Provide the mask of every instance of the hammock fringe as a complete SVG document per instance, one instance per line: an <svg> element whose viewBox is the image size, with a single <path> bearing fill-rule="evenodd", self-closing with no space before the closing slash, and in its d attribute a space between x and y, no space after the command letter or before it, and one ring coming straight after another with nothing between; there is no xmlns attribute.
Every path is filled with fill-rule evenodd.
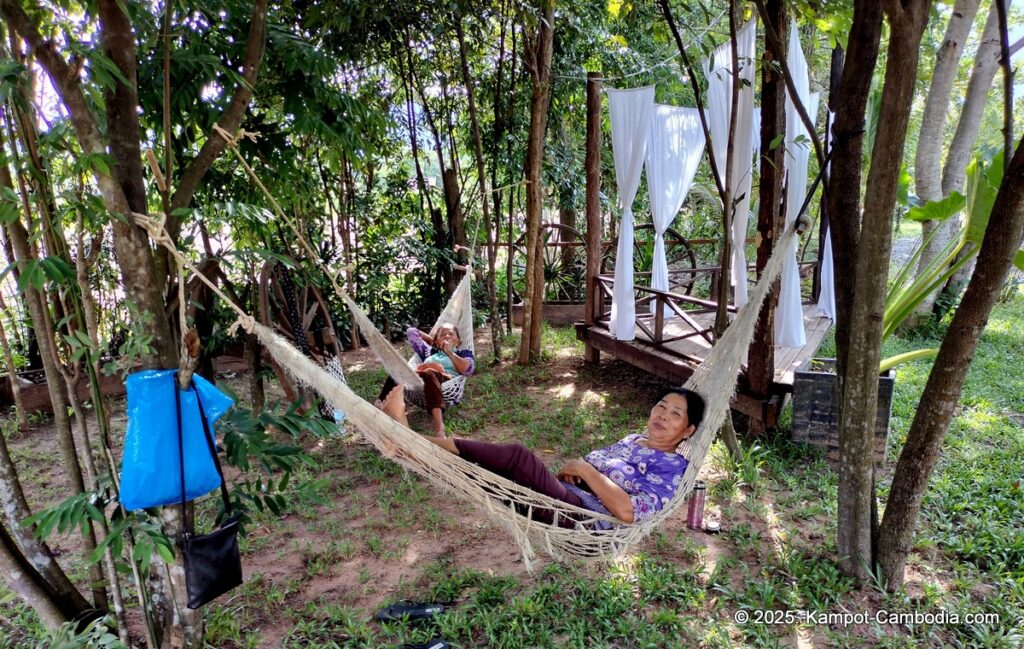
<svg viewBox="0 0 1024 649"><path fill-rule="evenodd" d="M529 569L535 557L536 545L558 561L575 558L612 560L638 542L680 508L686 500L710 446L729 411L729 402L735 391L740 366L755 327L760 308L781 269L790 238L797 236L793 227L785 229L748 302L685 385L703 396L707 404L705 418L696 434L682 443L676 451L688 458L693 469L687 471L672 500L656 514L636 524L621 524L616 519L555 500L509 481L444 450L391 418L353 393L350 388L319 367L274 332L251 319L240 320L240 325L257 335L270 354L300 382L312 388L334 407L343 410L359 431L385 455L460 498L472 500L507 529L520 548L525 563ZM517 513L511 503L554 512L555 521L564 516L578 522L572 529L543 524ZM468 279L458 286L466 291L460 297L458 289L440 321L451 321L459 302L468 294ZM614 522L612 529L591 529L599 521Z"/></svg>

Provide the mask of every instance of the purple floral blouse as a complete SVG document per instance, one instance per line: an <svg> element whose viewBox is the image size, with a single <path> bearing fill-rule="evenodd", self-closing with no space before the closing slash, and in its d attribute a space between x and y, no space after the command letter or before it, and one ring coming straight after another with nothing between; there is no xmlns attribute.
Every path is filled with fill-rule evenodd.
<svg viewBox="0 0 1024 649"><path fill-rule="evenodd" d="M626 492L631 498L636 522L652 515L670 501L682 480L689 461L678 453L661 451L642 446L637 442L647 438L638 434L631 434L610 446L590 452L584 459ZM590 492L568 483L563 483L580 497L587 509L607 514L611 514L597 496ZM598 527L611 527L607 524Z"/></svg>

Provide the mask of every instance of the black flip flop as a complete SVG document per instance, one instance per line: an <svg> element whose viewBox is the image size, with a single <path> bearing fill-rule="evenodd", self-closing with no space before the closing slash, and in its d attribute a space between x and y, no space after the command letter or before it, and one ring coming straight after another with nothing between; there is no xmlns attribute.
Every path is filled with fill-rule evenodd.
<svg viewBox="0 0 1024 649"><path fill-rule="evenodd" d="M444 605L437 603L427 603L403 601L404 602L398 602L379 611L376 616L377 621L390 621L406 619L411 620L419 620L432 617L444 611Z"/></svg>
<svg viewBox="0 0 1024 649"><path fill-rule="evenodd" d="M400 649L450 649L450 644L441 639L434 639L426 643L410 643L401 645Z"/></svg>

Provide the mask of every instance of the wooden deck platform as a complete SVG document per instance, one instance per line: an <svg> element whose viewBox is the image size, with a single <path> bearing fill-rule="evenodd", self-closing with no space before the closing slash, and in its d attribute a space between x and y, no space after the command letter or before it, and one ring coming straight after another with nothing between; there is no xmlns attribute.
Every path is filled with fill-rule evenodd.
<svg viewBox="0 0 1024 649"><path fill-rule="evenodd" d="M604 322L588 327L580 322L576 324L577 337L597 349L637 367L675 383L684 383L708 353L711 344L701 336L691 336L676 340L672 339L693 331L678 318L670 318L664 322L664 338L672 341L655 344L647 332L637 325L635 340L626 342L613 338ZM816 354L831 326L831 320L818 314L816 304L805 304L803 308L807 344L799 348L775 348L775 371L771 394L767 399L756 398L744 393L745 379L740 376L740 388L732 404L734 408L763 422L768 428L773 427L779 413L792 389L796 369ZM690 312L690 316L703 327L710 327L714 319L712 311Z"/></svg>

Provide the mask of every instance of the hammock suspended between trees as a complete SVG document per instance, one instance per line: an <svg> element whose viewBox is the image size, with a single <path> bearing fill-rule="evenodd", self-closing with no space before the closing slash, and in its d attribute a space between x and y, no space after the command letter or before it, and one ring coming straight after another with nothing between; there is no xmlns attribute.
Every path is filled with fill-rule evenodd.
<svg viewBox="0 0 1024 649"><path fill-rule="evenodd" d="M425 360L414 353L409 359L403 358L399 352L383 335L364 312L343 292L339 292L369 346L395 382L405 386L407 399L420 407L425 407L423 382L414 369ZM463 344L472 351L474 347L471 289L472 269L471 260L467 271L432 329L432 334L443 324L450 323L456 326ZM462 400L467 376L459 374L441 384L443 400L449 406L458 404Z"/></svg>
<svg viewBox="0 0 1024 649"><path fill-rule="evenodd" d="M250 317L240 318L240 324L258 337L269 353L298 381L315 390L334 407L342 410L366 439L397 462L458 497L474 502L509 531L519 546L526 564L530 566L538 548L556 559L585 558L614 558L640 541L685 503L712 441L729 412L729 402L735 391L739 370L755 328L760 308L781 270L789 242L797 235L795 223L784 231L747 303L684 386L701 394L707 403L704 420L696 434L681 443L677 451L689 460L689 467L672 500L654 515L633 524L625 524L612 517L571 505L528 489L441 449L419 434L391 419L292 346L288 341ZM529 515L536 509L553 512L553 523L538 522ZM457 291L442 317L459 308ZM372 329L398 359L400 355L371 324ZM600 520L612 523L611 529L593 529ZM468 294L469 275L459 284Z"/></svg>

